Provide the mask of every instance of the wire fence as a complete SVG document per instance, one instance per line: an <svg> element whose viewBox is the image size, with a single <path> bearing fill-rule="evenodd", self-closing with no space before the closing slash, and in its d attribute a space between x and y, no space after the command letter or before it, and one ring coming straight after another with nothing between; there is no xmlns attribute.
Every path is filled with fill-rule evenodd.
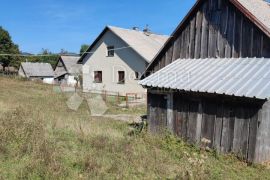
<svg viewBox="0 0 270 180"><path fill-rule="evenodd" d="M110 91L103 90L101 91L96 90L92 90L88 93L94 94L98 94L101 95L104 101L108 104L115 106L125 107L127 108L135 106L144 105L146 104L147 100L147 98L146 93L126 93L124 96L123 93Z"/></svg>

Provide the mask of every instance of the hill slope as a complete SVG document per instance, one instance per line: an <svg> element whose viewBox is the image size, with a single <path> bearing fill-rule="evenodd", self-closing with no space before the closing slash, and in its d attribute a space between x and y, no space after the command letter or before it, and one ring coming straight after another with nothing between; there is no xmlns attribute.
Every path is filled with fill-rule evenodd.
<svg viewBox="0 0 270 180"><path fill-rule="evenodd" d="M170 135L166 135L161 137L149 135L148 133L144 132L140 134L134 133L130 133L134 128L126 122L112 120L105 118L96 118L90 117L86 103L83 104L78 111L72 111L67 108L66 102L69 96L55 93L52 86L47 86L31 82L2 78L0 76L0 179L87 179L91 178L116 179L152 179L161 178L180 179L184 178L207 179L269 179L270 171L261 166L248 166L246 163L242 162L231 156L224 156L218 155L213 152L206 152L186 144L180 140Z"/></svg>

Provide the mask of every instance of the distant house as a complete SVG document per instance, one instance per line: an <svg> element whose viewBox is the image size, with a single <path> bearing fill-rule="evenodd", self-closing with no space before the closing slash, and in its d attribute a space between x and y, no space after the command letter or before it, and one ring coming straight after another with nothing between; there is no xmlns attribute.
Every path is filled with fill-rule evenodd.
<svg viewBox="0 0 270 180"><path fill-rule="evenodd" d="M194 6L180 24L148 67L143 80L139 83L148 89L148 113L149 129L153 132L158 132L162 129L166 128L191 143L208 142L207 146L223 153L233 153L240 157L256 163L269 162L270 158L270 60L270 5L266 1L260 0L197 0Z"/></svg>
<svg viewBox="0 0 270 180"><path fill-rule="evenodd" d="M82 65L77 63L80 57L76 56L61 56L58 61L54 71L55 77L55 81L59 83L64 84L71 86L72 86L76 85L77 81L76 78L82 74Z"/></svg>
<svg viewBox="0 0 270 180"><path fill-rule="evenodd" d="M146 91L138 84L138 80L145 69L169 37L163 35L159 35L149 32L148 30L140 31L136 28L132 29L126 29L115 27L107 26L88 49L87 52L82 55L78 62L83 64L83 91L99 90L103 90L111 92L117 92L123 95L127 93L143 93Z"/></svg>
<svg viewBox="0 0 270 180"><path fill-rule="evenodd" d="M5 69L4 73L10 75L17 75L18 71L18 69L17 68L12 66L7 66L9 67L5 67Z"/></svg>
<svg viewBox="0 0 270 180"><path fill-rule="evenodd" d="M42 80L43 82L44 83L49 84L53 84L54 82L54 72L51 65L47 63L38 63L24 62L23 64L22 62L18 72L19 76L27 78L31 80Z"/></svg>

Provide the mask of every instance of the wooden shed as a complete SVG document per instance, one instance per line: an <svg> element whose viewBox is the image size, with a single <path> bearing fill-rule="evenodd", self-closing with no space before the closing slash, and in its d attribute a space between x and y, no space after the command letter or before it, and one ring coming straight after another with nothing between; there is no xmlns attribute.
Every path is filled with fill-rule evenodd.
<svg viewBox="0 0 270 180"><path fill-rule="evenodd" d="M148 67L140 84L148 89L148 113L149 127L152 132L159 132L160 129L167 128L181 137L192 143L200 143L203 138L210 141L209 147L213 148L220 152L228 153L232 152L251 162L259 163L270 160L270 104L268 100L270 96L270 58L270 22L270 6L266 1L260 0L198 0L192 9L180 24L162 49Z"/></svg>

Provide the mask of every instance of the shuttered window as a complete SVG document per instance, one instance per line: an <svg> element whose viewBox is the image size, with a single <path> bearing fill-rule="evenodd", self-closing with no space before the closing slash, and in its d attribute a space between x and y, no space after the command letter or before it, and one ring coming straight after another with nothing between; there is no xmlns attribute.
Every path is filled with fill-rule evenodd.
<svg viewBox="0 0 270 180"><path fill-rule="evenodd" d="M123 71L118 71L118 83L120 84L124 84L125 82L125 72Z"/></svg>
<svg viewBox="0 0 270 180"><path fill-rule="evenodd" d="M94 74L94 82L97 83L102 83L102 71L95 71Z"/></svg>

